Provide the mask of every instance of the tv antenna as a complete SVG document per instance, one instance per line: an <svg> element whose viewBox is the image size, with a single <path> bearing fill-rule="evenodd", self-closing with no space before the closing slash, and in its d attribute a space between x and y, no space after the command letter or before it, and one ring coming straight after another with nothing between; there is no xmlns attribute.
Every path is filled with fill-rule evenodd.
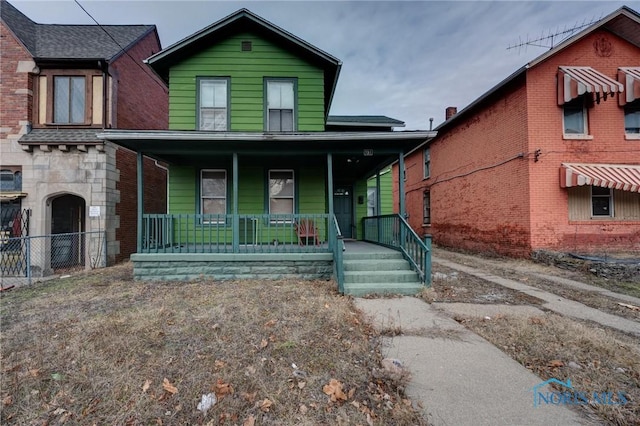
<svg viewBox="0 0 640 426"><path fill-rule="evenodd" d="M565 26L562 30L558 27L555 32L551 32L551 30L547 30L546 35L544 30L538 38L531 38L527 35L526 40L519 37L518 42L508 46L506 50L518 49L518 54L524 47L525 51L529 46L550 49L554 48L558 44L570 37L582 29L589 26L601 20L602 17L588 21L585 18L581 23L577 22L573 27L568 28Z"/></svg>

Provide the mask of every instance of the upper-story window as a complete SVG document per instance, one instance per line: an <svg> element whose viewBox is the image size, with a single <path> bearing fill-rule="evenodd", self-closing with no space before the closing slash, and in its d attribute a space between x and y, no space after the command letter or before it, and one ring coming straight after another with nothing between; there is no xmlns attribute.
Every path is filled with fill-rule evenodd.
<svg viewBox="0 0 640 426"><path fill-rule="evenodd" d="M583 95L563 105L563 117L564 135L584 135L588 134L587 110L586 99Z"/></svg>
<svg viewBox="0 0 640 426"><path fill-rule="evenodd" d="M424 178L429 178L430 176L430 150L429 148L425 148L423 153L424 157Z"/></svg>
<svg viewBox="0 0 640 426"><path fill-rule="evenodd" d="M272 80L266 80L266 123L267 131L295 131L295 122L296 82L292 79L274 79Z"/></svg>
<svg viewBox="0 0 640 426"><path fill-rule="evenodd" d="M228 78L200 78L199 83L198 129L202 130L225 131L229 130L228 98L229 82Z"/></svg>
<svg viewBox="0 0 640 426"><path fill-rule="evenodd" d="M85 122L85 99L86 95L85 84L85 76L54 76L54 123L61 124L81 124Z"/></svg>
<svg viewBox="0 0 640 426"><path fill-rule="evenodd" d="M640 100L636 100L635 102L628 104L624 107L624 114L625 134L640 134Z"/></svg>

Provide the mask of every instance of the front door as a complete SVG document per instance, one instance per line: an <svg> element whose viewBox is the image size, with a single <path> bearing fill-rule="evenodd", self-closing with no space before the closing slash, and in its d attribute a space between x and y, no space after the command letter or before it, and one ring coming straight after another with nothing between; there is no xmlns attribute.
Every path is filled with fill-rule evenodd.
<svg viewBox="0 0 640 426"><path fill-rule="evenodd" d="M334 191L333 201L334 203L334 212L342 235L346 238L353 238L352 227L353 229L353 208L352 210L353 201L352 188L347 186L338 186Z"/></svg>

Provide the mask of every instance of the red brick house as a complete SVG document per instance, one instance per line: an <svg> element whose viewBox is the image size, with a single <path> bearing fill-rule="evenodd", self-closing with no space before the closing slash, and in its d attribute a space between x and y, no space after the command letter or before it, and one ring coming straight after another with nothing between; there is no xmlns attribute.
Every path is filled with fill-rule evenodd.
<svg viewBox="0 0 640 426"><path fill-rule="evenodd" d="M168 91L166 85L149 70L142 60L161 50L156 27L152 25L52 25L35 23L6 1L1 0L0 47L2 54L0 77L0 170L2 177L0 196L4 237L26 232L13 225L16 212L30 210L28 234L32 236L87 231L106 230L107 264L128 258L135 248L137 200L136 195L136 153L98 139L95 134L106 128L137 129L166 129L168 124ZM166 169L145 158L145 211L165 212L166 207ZM76 260L95 257L95 253L81 252L91 244L84 244L66 252ZM39 271L44 274L55 268L51 259L44 259Z"/></svg>
<svg viewBox="0 0 640 426"><path fill-rule="evenodd" d="M618 10L536 58L518 70L459 112L455 112L436 128L437 136L406 156L406 207L411 226L421 235L431 234L438 245L518 256L528 256L535 250L590 252L609 250L640 250L640 14L627 7ZM394 176L398 179L397 164Z"/></svg>

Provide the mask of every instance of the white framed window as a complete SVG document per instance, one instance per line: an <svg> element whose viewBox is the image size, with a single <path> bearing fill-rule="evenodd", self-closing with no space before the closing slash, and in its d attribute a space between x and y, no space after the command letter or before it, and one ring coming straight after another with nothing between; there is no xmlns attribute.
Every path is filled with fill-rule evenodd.
<svg viewBox="0 0 640 426"><path fill-rule="evenodd" d="M423 225L427 225L431 224L430 203L430 192L426 190L423 194Z"/></svg>
<svg viewBox="0 0 640 426"><path fill-rule="evenodd" d="M294 170L269 170L269 215L282 214L294 214L295 202L295 195Z"/></svg>
<svg viewBox="0 0 640 426"><path fill-rule="evenodd" d="M295 130L295 103L296 99L295 94L296 85L294 80L276 79L271 80L267 78L266 83L266 123L267 131L282 132Z"/></svg>
<svg viewBox="0 0 640 426"><path fill-rule="evenodd" d="M54 76L54 123L63 124L81 124L85 123L85 105L86 101L85 76Z"/></svg>
<svg viewBox="0 0 640 426"><path fill-rule="evenodd" d="M229 82L227 78L199 78L198 89L198 130L221 131L225 131L229 130L228 98Z"/></svg>
<svg viewBox="0 0 640 426"><path fill-rule="evenodd" d="M200 175L201 186L200 190L201 196L201 214L222 215L217 218L204 219L203 223L224 223L227 209L227 181L226 170L201 170L201 177Z"/></svg>
<svg viewBox="0 0 640 426"><path fill-rule="evenodd" d="M624 116L625 134L640 134L640 102L638 100L634 102L625 106L624 111Z"/></svg>
<svg viewBox="0 0 640 426"><path fill-rule="evenodd" d="M611 188L607 188L592 186L591 189L591 195L592 217L613 217L614 214L613 209L613 192Z"/></svg>
<svg viewBox="0 0 640 426"><path fill-rule="evenodd" d="M563 130L565 135L588 135L587 109L585 97L579 97L569 102L565 103L563 106Z"/></svg>
<svg viewBox="0 0 640 426"><path fill-rule="evenodd" d="M430 176L430 150L429 148L425 148L423 153L424 159L424 178L429 178Z"/></svg>

